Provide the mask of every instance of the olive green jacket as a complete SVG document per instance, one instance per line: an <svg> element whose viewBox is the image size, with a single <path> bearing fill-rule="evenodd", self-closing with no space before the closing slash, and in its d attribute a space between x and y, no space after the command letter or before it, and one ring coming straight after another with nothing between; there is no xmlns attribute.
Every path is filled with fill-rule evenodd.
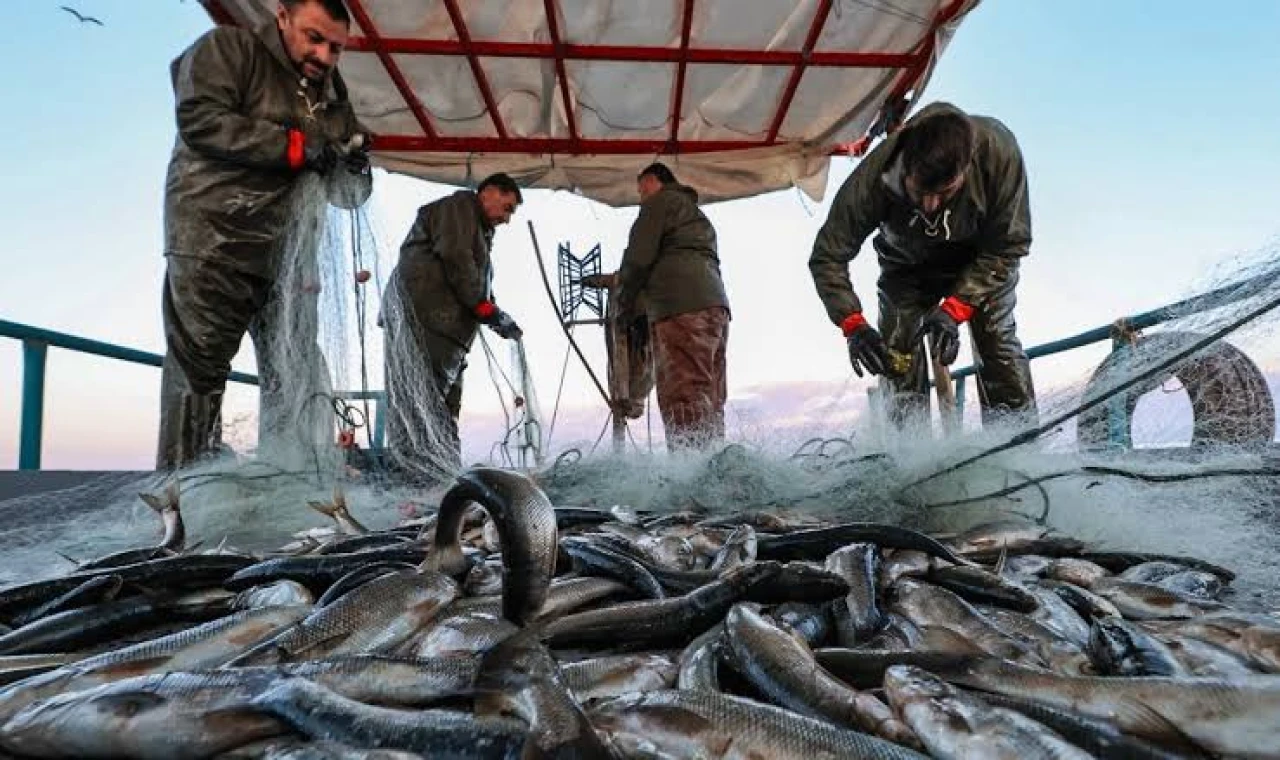
<svg viewBox="0 0 1280 760"><path fill-rule="evenodd" d="M999 290L1016 273L1020 259L1029 253L1031 226L1027 178L1021 151L1010 129L994 118L968 115L976 130L976 149L962 188L932 220L914 208L903 187L903 170L897 150L898 134L889 136L860 162L834 198L827 220L815 238L809 263L815 286L832 322L838 325L851 313L863 309L851 283L848 264L856 257L865 239L879 228L873 244L878 254L882 279L901 278L953 283L949 294L982 311L989 296ZM947 103L934 103L921 110L912 121L945 111L961 112Z"/></svg>

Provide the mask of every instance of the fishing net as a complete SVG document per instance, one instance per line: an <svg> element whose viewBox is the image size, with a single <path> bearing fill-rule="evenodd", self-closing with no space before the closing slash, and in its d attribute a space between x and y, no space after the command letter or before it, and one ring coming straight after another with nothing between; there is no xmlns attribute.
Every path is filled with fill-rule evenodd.
<svg viewBox="0 0 1280 760"><path fill-rule="evenodd" d="M1280 246L1223 260L1153 324L1116 324L1101 344L1031 362L1038 395L1038 418L983 427L976 378L966 378L963 409L953 415L933 402L927 419L900 430L886 422L883 397L863 380L807 384L804 402L782 405L765 393L731 402L726 412L729 443L704 451L666 452L652 401L642 418L629 421L622 448L609 446L607 411L576 400L606 425L594 438L551 431L575 411L559 397L565 372L581 372L566 345L563 363L546 360L543 375L533 375L524 345L481 341L469 357L468 382L489 376L502 403L501 429L480 436L463 429L464 451L488 451L487 463L531 470L556 504L609 507L632 511L785 511L845 519L895 522L935 531L957 530L987 519L1034 519L1100 546L1203 556L1238 570L1236 593L1261 607L1280 604L1272 579L1280 568L1276 510L1275 412L1270 374L1275 368L1274 334L1280 297ZM376 213L380 195L353 212L328 205L328 188L318 181L302 186L272 305L279 335L258 371L274 379L263 390L261 413L223 419L232 452L179 473L188 534L211 548L222 542L248 549L271 547L326 522L306 504L342 493L352 514L370 528L386 527L431 507L453 474L480 457L458 455L437 378L441 364L410 328L410 306L389 282L400 244L383 230ZM60 553L78 560L152 540L160 526L136 493L163 489L161 477L108 476L71 488L0 501L0 534L6 579L66 571ZM374 445L394 429L404 444L392 452ZM548 421L538 402L553 391L557 401ZM390 406L377 394L390 386L399 394Z"/></svg>

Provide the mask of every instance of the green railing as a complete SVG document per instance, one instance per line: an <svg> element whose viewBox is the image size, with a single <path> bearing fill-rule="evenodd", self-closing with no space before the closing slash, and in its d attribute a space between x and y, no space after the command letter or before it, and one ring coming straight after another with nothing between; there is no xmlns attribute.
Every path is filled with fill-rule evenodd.
<svg viewBox="0 0 1280 760"><path fill-rule="evenodd" d="M162 355L0 319L0 338L16 339L22 343L23 371L19 453L19 470L39 470L41 465L47 355L50 347L136 364L163 367ZM383 391L340 391L333 394L342 399L383 401ZM384 433L384 420L380 403L374 420L373 441L375 447L381 447ZM257 386L258 378L254 375L232 371L229 376L229 381Z"/></svg>
<svg viewBox="0 0 1280 760"><path fill-rule="evenodd" d="M1029 348L1026 352L1029 360L1049 356L1111 340L1114 350L1124 342L1117 340L1117 328L1128 330L1141 330L1161 324L1172 319L1211 310L1258 294L1270 284L1270 276L1262 275L1149 311L1128 317L1067 337ZM977 373L979 367L972 365L950 372L953 381L957 417L963 414L966 378ZM1109 429L1112 442L1118 440L1128 423L1124 416L1124 406L1121 398L1116 398L1109 404L1110 416Z"/></svg>

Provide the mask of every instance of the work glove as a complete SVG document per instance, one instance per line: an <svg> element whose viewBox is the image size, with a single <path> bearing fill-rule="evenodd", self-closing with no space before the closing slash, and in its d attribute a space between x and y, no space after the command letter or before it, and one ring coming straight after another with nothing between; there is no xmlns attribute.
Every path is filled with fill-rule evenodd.
<svg viewBox="0 0 1280 760"><path fill-rule="evenodd" d="M861 314L855 312L843 322L842 329L847 339L850 361L855 373L859 378L864 376L864 368L873 375L885 375L888 364L888 354L882 335L867 322Z"/></svg>
<svg viewBox="0 0 1280 760"><path fill-rule="evenodd" d="M328 174L341 163L345 162L346 158L338 144L321 137L307 136L305 151L304 168L313 170L322 175Z"/></svg>
<svg viewBox="0 0 1280 760"><path fill-rule="evenodd" d="M360 175L369 173L371 169L369 154L371 146L371 139L366 135L358 133L348 142L348 146L343 153L342 162L346 170L352 174Z"/></svg>
<svg viewBox="0 0 1280 760"><path fill-rule="evenodd" d="M498 309L493 314L487 321L487 325L498 335L503 339L512 340L517 340L521 339L523 334L522 330L513 318L505 311Z"/></svg>
<svg viewBox="0 0 1280 760"><path fill-rule="evenodd" d="M959 325L968 319L973 308L953 297L949 297L927 314L924 318L914 337L913 343L928 336L930 342L929 346L932 356L945 367L953 364L957 360L960 342L959 335Z"/></svg>

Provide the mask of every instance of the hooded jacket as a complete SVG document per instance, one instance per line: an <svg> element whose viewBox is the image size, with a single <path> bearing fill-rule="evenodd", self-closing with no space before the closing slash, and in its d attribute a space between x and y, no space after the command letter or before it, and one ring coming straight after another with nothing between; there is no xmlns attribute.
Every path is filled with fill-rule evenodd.
<svg viewBox="0 0 1280 760"><path fill-rule="evenodd" d="M665 186L642 203L619 268L619 305L625 315L638 316L642 310L652 322L681 314L718 306L728 308L728 301L720 273L715 230L698 206L698 195L692 188L673 182Z"/></svg>
<svg viewBox="0 0 1280 760"><path fill-rule="evenodd" d="M1015 275L1020 259L1028 254L1032 235L1027 180L1022 154L1013 134L1002 122L990 117L967 115L975 129L976 144L973 159L966 170L963 188L932 218L928 218L911 203L903 186L902 160L897 148L900 133L889 136L856 167L833 201L828 217L815 239L809 265L819 295L833 323L840 325L850 314L863 309L851 283L848 268L866 238L879 228L873 244L877 252L883 280L902 278L950 286L940 297L953 296L979 310ZM934 103L921 110L911 122L942 112L964 113L948 103Z"/></svg>
<svg viewBox="0 0 1280 760"><path fill-rule="evenodd" d="M288 167L288 128L336 141L347 141L360 129L336 68L318 86L307 83L287 55L274 19L252 31L232 26L219 26L201 37L170 64L176 103L177 133L167 175L165 201L165 253L215 261L254 275L270 277L280 237L288 223L291 195L300 173ZM372 187L366 174L356 201L363 203Z"/></svg>
<svg viewBox="0 0 1280 760"><path fill-rule="evenodd" d="M401 247L399 262L391 277L402 297L408 299L417 325L463 350L471 347L480 325L477 309L482 302L493 302L491 248L495 230L485 219L476 193L470 190L460 190L420 208L416 220Z"/></svg>

